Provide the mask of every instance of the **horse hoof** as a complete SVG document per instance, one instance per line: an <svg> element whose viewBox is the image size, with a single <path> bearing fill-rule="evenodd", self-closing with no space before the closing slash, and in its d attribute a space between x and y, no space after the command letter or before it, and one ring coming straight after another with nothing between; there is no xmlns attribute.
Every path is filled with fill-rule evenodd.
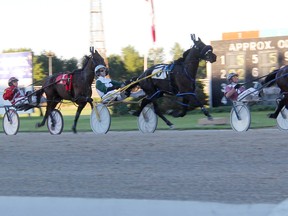
<svg viewBox="0 0 288 216"><path fill-rule="evenodd" d="M139 117L140 113L139 111L129 111L129 112L131 115Z"/></svg>
<svg viewBox="0 0 288 216"><path fill-rule="evenodd" d="M273 112L272 114L268 114L268 118L276 119L277 117Z"/></svg>
<svg viewBox="0 0 288 216"><path fill-rule="evenodd" d="M174 129L174 125L172 124L173 125L169 125L170 130L171 129Z"/></svg>
<svg viewBox="0 0 288 216"><path fill-rule="evenodd" d="M211 121L213 120L213 117L212 116L208 116L207 119Z"/></svg>
<svg viewBox="0 0 288 216"><path fill-rule="evenodd" d="M186 114L187 113L182 111L176 110L175 109L172 113L172 116L176 118L180 117L184 117Z"/></svg>
<svg viewBox="0 0 288 216"><path fill-rule="evenodd" d="M173 110L171 109L169 110L167 110L166 113L168 115L173 115Z"/></svg>
<svg viewBox="0 0 288 216"><path fill-rule="evenodd" d="M72 127L72 130L75 135L77 133L76 128Z"/></svg>
<svg viewBox="0 0 288 216"><path fill-rule="evenodd" d="M181 117L181 113L179 111L175 110L174 110L171 115L175 118Z"/></svg>
<svg viewBox="0 0 288 216"><path fill-rule="evenodd" d="M37 128L41 127L41 124L40 123L36 123L35 126L35 128Z"/></svg>

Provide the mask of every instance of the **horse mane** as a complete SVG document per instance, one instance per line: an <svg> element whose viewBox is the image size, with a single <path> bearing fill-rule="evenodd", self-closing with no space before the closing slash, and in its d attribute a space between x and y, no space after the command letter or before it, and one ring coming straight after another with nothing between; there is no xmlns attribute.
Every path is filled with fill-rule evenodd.
<svg viewBox="0 0 288 216"><path fill-rule="evenodd" d="M74 69L71 73L71 71L60 72L52 74L51 78L55 78L59 75L64 74L71 74L78 73L82 72L88 63L90 58L89 56L85 55L82 59L82 67L79 69Z"/></svg>
<svg viewBox="0 0 288 216"><path fill-rule="evenodd" d="M72 74L77 73L79 73L83 71L83 69L74 69L72 72Z"/></svg>
<svg viewBox="0 0 288 216"><path fill-rule="evenodd" d="M182 64L185 60L185 59L189 53L191 49L191 48L187 50L181 55L183 56L174 61L174 64Z"/></svg>
<svg viewBox="0 0 288 216"><path fill-rule="evenodd" d="M276 76L277 72L281 69L277 69L273 71L268 74L262 83L262 85L265 85L266 83L267 87L270 87L275 84L276 80Z"/></svg>
<svg viewBox="0 0 288 216"><path fill-rule="evenodd" d="M90 56L85 55L84 57L83 55L82 62L82 68L79 70L84 70L84 69L87 65L89 61L90 57Z"/></svg>

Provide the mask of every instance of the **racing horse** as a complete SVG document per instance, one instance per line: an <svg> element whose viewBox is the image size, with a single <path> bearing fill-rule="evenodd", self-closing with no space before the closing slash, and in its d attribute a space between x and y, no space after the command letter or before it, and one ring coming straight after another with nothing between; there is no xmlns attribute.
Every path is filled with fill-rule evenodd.
<svg viewBox="0 0 288 216"><path fill-rule="evenodd" d="M175 61L171 64L158 64L151 67L144 71L137 79L140 80L138 84L145 93L146 97L142 101L138 110L133 113L133 115L139 116L142 110L147 104L151 103L153 104L155 113L171 128L173 128L173 124L163 115L157 105L156 100L165 94L172 95L176 95L176 97L181 97L182 101L180 110L174 110L171 114L175 117L181 117L185 116L187 112L187 108L191 105L193 100L195 100L201 108L204 114L210 119L212 118L208 111L204 107L201 102L197 98L195 93L196 85L196 76L200 60L204 60L212 63L216 61L217 57L213 52L212 46L204 44L199 37L196 40L195 34L191 34L191 38L194 44L191 48L187 50L183 53L183 57ZM137 83L137 80L133 81ZM132 84L131 87L135 87Z"/></svg>
<svg viewBox="0 0 288 216"><path fill-rule="evenodd" d="M95 76L94 71L95 67L100 64L106 65L101 55L92 47L90 48L91 56L85 56L84 63L82 69L77 69L71 72L58 73L50 76L43 80L42 88L36 93L37 99L37 103L39 103L41 97L45 92L47 100L47 105L45 114L43 118L42 122L36 124L36 127L43 127L48 117L53 110L63 99L71 101L78 105L72 128L73 132L77 133L76 127L80 115L83 109L88 102L93 110L93 105L92 92L91 85L93 81Z"/></svg>
<svg viewBox="0 0 288 216"><path fill-rule="evenodd" d="M277 69L273 71L267 75L262 83L262 85L267 85L267 87L269 87L275 84L281 89L281 95L279 99L280 99L277 107L273 113L268 114L268 117L271 118L276 119L278 115L284 106L288 107L288 66L284 66L279 69Z"/></svg>

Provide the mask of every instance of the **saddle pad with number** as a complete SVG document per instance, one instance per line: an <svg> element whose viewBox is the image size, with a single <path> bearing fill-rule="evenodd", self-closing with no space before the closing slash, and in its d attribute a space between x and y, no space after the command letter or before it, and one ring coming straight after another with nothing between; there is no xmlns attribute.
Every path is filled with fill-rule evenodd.
<svg viewBox="0 0 288 216"><path fill-rule="evenodd" d="M172 70L174 66L174 64L168 64L170 65L162 64L164 65L160 65L156 66L152 72L152 73L156 73L153 77L152 75L152 79L165 79L169 76L168 75Z"/></svg>
<svg viewBox="0 0 288 216"><path fill-rule="evenodd" d="M72 74L61 74L57 76L55 81L56 81L57 84L65 85L66 92L67 91L71 91L72 89Z"/></svg>

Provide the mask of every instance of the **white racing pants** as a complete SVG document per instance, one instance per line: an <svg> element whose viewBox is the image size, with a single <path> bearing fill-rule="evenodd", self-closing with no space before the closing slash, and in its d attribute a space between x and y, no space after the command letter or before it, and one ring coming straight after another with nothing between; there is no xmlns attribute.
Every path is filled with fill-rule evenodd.
<svg viewBox="0 0 288 216"><path fill-rule="evenodd" d="M102 96L102 102L105 103L111 101L115 101L113 100L121 101L128 97L125 94L125 92L117 92L117 90L113 90L106 93L106 94ZM141 89L137 91L131 91L130 96L130 97L137 98L145 95L145 92Z"/></svg>
<svg viewBox="0 0 288 216"><path fill-rule="evenodd" d="M251 88L248 89L244 91L238 95L238 99L236 100L240 101L244 101L242 100L249 101L254 101L259 99L259 95L258 97L259 91L256 89L251 87Z"/></svg>

